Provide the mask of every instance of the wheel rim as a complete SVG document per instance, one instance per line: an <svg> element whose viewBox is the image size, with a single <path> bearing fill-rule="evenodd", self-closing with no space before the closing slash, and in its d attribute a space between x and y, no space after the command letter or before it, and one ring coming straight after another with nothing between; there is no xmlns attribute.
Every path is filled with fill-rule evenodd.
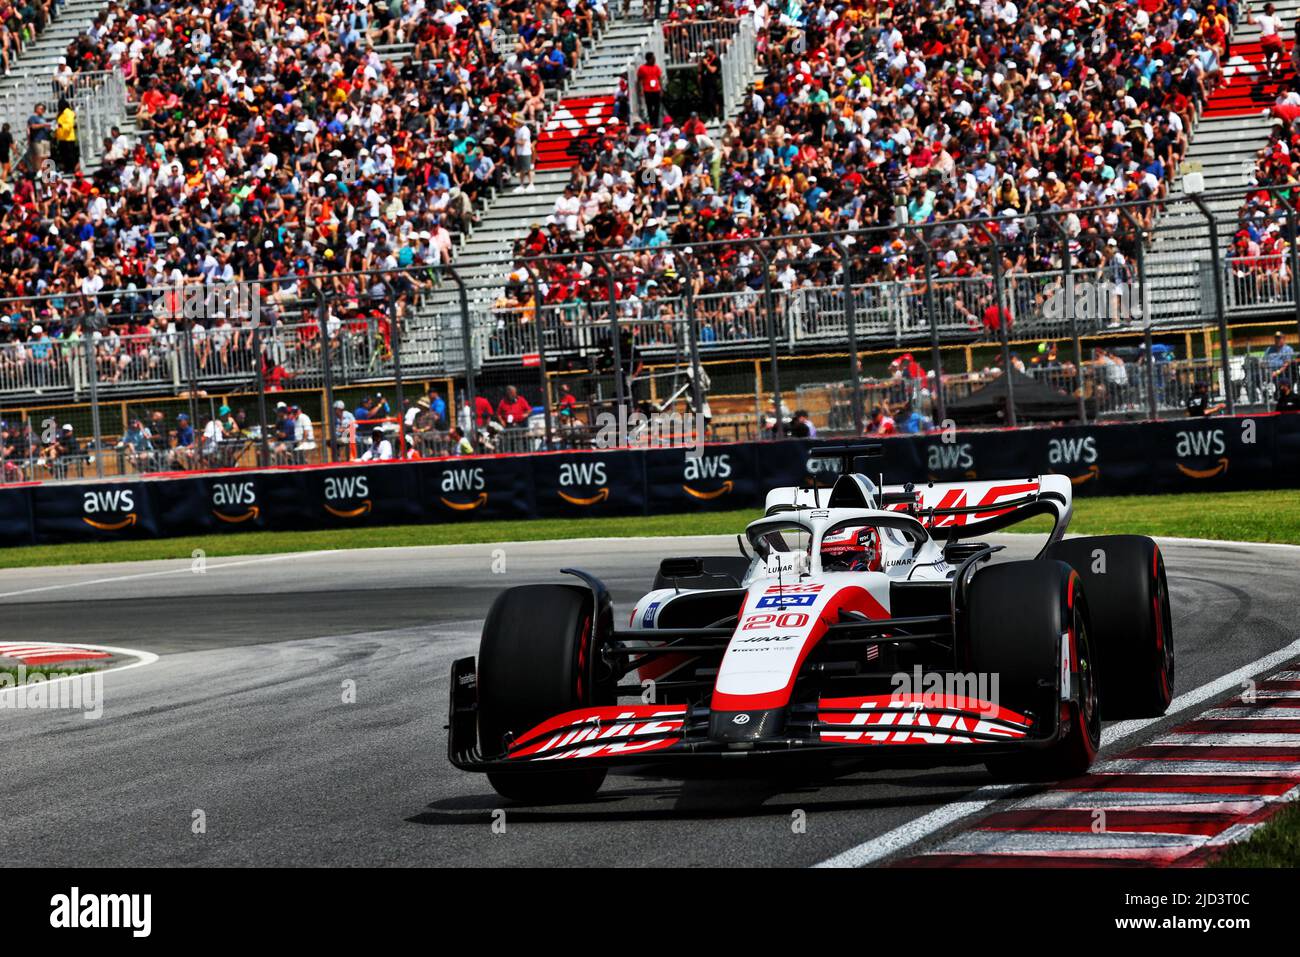
<svg viewBox="0 0 1300 957"><path fill-rule="evenodd" d="M1167 584L1162 562L1159 562L1156 578L1156 592L1153 598L1153 611L1156 636L1156 645L1160 663L1159 679L1163 696L1167 701L1172 695L1175 662L1173 638L1169 612L1170 607L1167 594Z"/></svg>
<svg viewBox="0 0 1300 957"><path fill-rule="evenodd" d="M1100 744L1101 722L1096 676L1094 671L1089 638L1083 617L1076 608L1074 621L1075 639L1077 646L1079 681L1080 685L1079 698L1080 719L1083 724L1085 732L1095 749Z"/></svg>

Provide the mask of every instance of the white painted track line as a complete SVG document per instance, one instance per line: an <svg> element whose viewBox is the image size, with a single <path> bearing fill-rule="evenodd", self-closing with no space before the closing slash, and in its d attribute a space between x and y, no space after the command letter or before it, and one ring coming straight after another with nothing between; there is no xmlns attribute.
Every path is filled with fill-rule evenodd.
<svg viewBox="0 0 1300 957"><path fill-rule="evenodd" d="M1008 791L1020 785L984 785L973 791L966 799L943 806L901 826L844 851L813 866L821 868L866 866L898 852L956 822L983 810L1006 795ZM1196 706L1239 687L1244 681L1290 660L1300 653L1300 639L1283 648L1175 698L1166 713L1166 717ZM1105 747L1131 736L1164 718L1118 722L1103 729L1102 743ZM1183 768L1188 773L1195 773L1191 768ZM1247 773L1243 768L1236 773Z"/></svg>

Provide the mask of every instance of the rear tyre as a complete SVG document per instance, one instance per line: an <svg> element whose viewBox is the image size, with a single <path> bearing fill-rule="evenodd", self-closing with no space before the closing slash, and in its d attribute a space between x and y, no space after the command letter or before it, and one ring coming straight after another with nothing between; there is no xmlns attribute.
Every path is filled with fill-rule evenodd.
<svg viewBox="0 0 1300 957"><path fill-rule="evenodd" d="M1155 542L1144 536L1118 535L1075 538L1054 544L1044 556L1068 563L1081 576L1087 596L1099 668L1104 680L1103 707L1108 718L1153 718L1164 714L1172 700L1175 664L1172 619L1163 558Z"/></svg>
<svg viewBox="0 0 1300 957"><path fill-rule="evenodd" d="M543 584L512 587L502 592L491 607L484 626L478 662L479 738L485 757L497 757L505 751L507 735L516 739L547 719L582 706L602 703L595 683L594 604L590 591L576 585ZM490 772L487 777L497 793L520 803L550 803L591 799L607 775L603 768L538 772Z"/></svg>
<svg viewBox="0 0 1300 957"><path fill-rule="evenodd" d="M703 574L699 576L681 577L674 579L665 578L661 573L657 573L653 585L654 590L676 587L680 589L710 589L736 587L742 582L749 569L751 563L750 559L737 555L705 556L700 559L703 564ZM734 579L734 583L727 579Z"/></svg>
<svg viewBox="0 0 1300 957"><path fill-rule="evenodd" d="M1032 712L1039 725L1060 723L1057 740L1046 749L993 758L986 763L990 772L1000 780L1053 780L1080 775L1090 767L1099 748L1101 732L1100 707L1086 607L1080 582L1070 567L1059 561L1025 561L992 565L975 574L968 591L966 616L971 670L980 675L998 675L1000 704L1018 713ZM1069 701L1060 701L1059 674L1061 667L1063 634L1070 643L1071 669L1079 685Z"/></svg>

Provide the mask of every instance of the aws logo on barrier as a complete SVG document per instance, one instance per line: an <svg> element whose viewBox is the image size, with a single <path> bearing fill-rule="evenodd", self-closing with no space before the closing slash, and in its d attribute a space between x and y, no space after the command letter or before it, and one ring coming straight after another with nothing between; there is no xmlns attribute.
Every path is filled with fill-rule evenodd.
<svg viewBox="0 0 1300 957"><path fill-rule="evenodd" d="M1054 438L1049 440L1048 461L1054 472L1057 467L1084 466L1083 473L1069 476L1075 486L1099 477L1100 469L1098 462L1099 455L1094 436L1067 438Z"/></svg>
<svg viewBox="0 0 1300 957"><path fill-rule="evenodd" d="M1195 479L1207 479L1226 473L1229 466L1229 459L1226 453L1226 438L1222 428L1194 430L1179 430L1176 434L1176 466L1182 474ZM1199 468L1184 464L1183 460L1192 459L1195 465L1203 464L1207 467ZM1213 466L1209 465L1209 461L1214 461Z"/></svg>
<svg viewBox="0 0 1300 957"><path fill-rule="evenodd" d="M356 475L326 476L324 486L325 510L336 517L349 519L359 517L370 512L373 506L370 498L367 477L361 473Z"/></svg>
<svg viewBox="0 0 1300 957"><path fill-rule="evenodd" d="M685 460L682 489L693 497L702 500L717 499L733 491L735 483L731 480L732 468L730 454L688 456ZM706 490L693 487L691 483L703 483L707 485L718 483L718 487Z"/></svg>
<svg viewBox="0 0 1300 957"><path fill-rule="evenodd" d="M134 490L126 488L106 490L88 490L84 493L82 521L89 526L104 531L114 531L136 525L139 519L135 509Z"/></svg>
<svg viewBox="0 0 1300 957"><path fill-rule="evenodd" d="M450 468L443 472L441 479L439 500L447 507L459 511L468 511L476 509L486 504L489 497L486 487L486 477L483 467L472 468ZM453 495L467 495L471 496L468 500L456 501L448 497Z"/></svg>
<svg viewBox="0 0 1300 957"><path fill-rule="evenodd" d="M973 447L970 443L944 441L939 443L929 445L927 449L927 465L933 480L933 472L962 470L967 478L972 479L976 477Z"/></svg>
<svg viewBox="0 0 1300 957"><path fill-rule="evenodd" d="M233 524L241 523L259 517L260 508L257 502L255 486L252 480L242 481L218 481L213 483L211 494L211 511L213 516L221 521Z"/></svg>
<svg viewBox="0 0 1300 957"><path fill-rule="evenodd" d="M603 460L563 463L560 468L557 495L573 505L589 506L606 501L610 496L606 466ZM594 489L594 494L581 494Z"/></svg>

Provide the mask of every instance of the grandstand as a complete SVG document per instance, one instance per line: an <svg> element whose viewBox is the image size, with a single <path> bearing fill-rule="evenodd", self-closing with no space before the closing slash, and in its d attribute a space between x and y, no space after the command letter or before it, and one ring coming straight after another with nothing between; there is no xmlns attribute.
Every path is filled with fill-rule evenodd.
<svg viewBox="0 0 1300 957"><path fill-rule="evenodd" d="M897 397L895 358L910 349L930 364L910 397L941 413L942 399L1021 366L1079 400L1080 417L1176 411L1195 382L1207 382L1230 403L1267 404L1277 381L1271 328L1297 316L1296 221L1290 206L1300 100L1292 57L1300 0L1277 0L1271 22L1209 0L1016 4L1013 0L710 2L366 3L350 0L274 4L245 0L211 8L72 0L42 6L25 39L8 44L0 107L10 132L0 212L0 417L28 423L91 403L81 430L109 448L149 404L198 417L201 403L294 389L322 427L338 389L352 399L376 384L437 383L453 412L517 383L546 420L539 435L549 443L559 383L573 383L585 404L631 400L680 407L708 378L718 426L780 432L790 399L812 408L822 428L857 428L876 395ZM176 306L188 284L239 285L253 296L198 316ZM1138 300L1102 295L1102 313L1064 316L1051 305L1079 284L1139 291ZM1267 73L1261 22L1283 39L1285 56ZM611 370L636 362L647 371L636 385ZM1270 324L1229 341L1228 323ZM275 426L250 398L247 414L269 433ZM518 447L534 447L538 429L519 425ZM1039 360L1059 340L1061 361Z"/></svg>

